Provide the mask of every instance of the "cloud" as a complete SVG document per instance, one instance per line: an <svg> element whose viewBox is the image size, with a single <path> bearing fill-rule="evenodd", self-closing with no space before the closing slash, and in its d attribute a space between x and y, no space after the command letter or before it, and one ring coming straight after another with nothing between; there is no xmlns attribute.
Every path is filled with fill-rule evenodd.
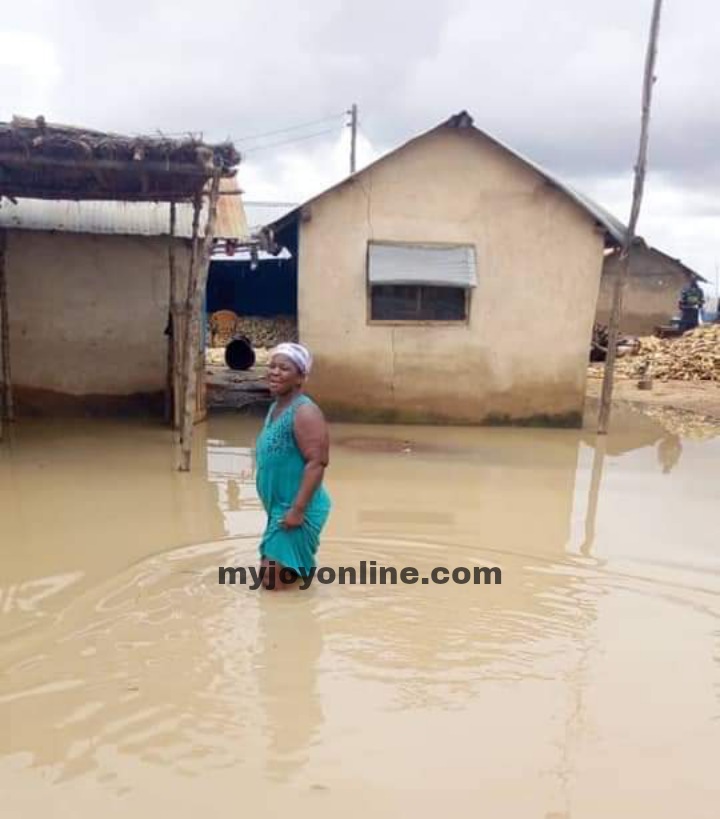
<svg viewBox="0 0 720 819"><path fill-rule="evenodd" d="M327 117L331 133L291 144L280 137L240 141L249 154L241 179L249 198L299 199L333 183L346 172L347 160L343 111L358 102L367 156L376 156L464 108L473 114L476 124L584 190L626 219L639 129L641 79L652 0L605 0L602 6L576 0L448 0L442 3L421 3L416 0L315 0L309 5L286 0L218 0L207 8L187 0L127 0L121 5L90 0L27 0L4 9L4 31L14 32L0 76L2 114L43 112L49 119L129 132L200 131L209 139L241 138ZM715 222L720 186L720 95L720 53L715 42L720 12L715 0L685 0L664 5L650 145L650 175L640 225L661 247L711 276L720 253L720 230ZM308 128L286 133L287 138L313 133ZM248 150L282 141L273 149Z"/></svg>
<svg viewBox="0 0 720 819"><path fill-rule="evenodd" d="M43 37L31 32L7 30L0 32L0 97L7 108L18 112L28 105L38 110L48 105L58 82L60 71L56 53L53 44Z"/></svg>
<svg viewBox="0 0 720 819"><path fill-rule="evenodd" d="M256 161L256 154L249 153L239 172L240 185L251 199L289 201L299 203L332 186L349 172L350 143L348 134L338 135L331 144L302 149L290 145L276 158L270 162ZM359 134L357 145L357 167L359 171L381 155L363 134Z"/></svg>

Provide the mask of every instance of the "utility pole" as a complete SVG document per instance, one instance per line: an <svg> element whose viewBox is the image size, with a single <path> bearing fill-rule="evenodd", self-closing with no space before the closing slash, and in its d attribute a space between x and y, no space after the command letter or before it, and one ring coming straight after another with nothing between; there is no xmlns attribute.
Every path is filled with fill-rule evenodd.
<svg viewBox="0 0 720 819"><path fill-rule="evenodd" d="M649 39L646 57L642 98L641 133L637 161L635 167L635 176L630 220L621 253L620 266L614 287L612 308L608 328L608 346L602 390L598 428L598 434L607 434L620 323L624 290L629 268L630 254L634 239L643 194L647 157L647 152L652 91L656 78L654 73L662 0L654 0Z"/></svg>
<svg viewBox="0 0 720 819"><path fill-rule="evenodd" d="M350 174L354 174L356 170L356 153L357 135L358 113L358 109L356 104L353 104L350 110L347 112L351 119L348 126L351 130L350 166Z"/></svg>

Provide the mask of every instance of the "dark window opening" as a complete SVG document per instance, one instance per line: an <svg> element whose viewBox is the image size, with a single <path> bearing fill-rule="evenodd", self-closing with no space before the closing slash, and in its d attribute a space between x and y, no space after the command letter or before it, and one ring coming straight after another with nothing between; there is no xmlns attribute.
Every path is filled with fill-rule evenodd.
<svg viewBox="0 0 720 819"><path fill-rule="evenodd" d="M371 285L371 320L384 321L464 321L467 317L467 289L459 287L416 285L386 285Z"/></svg>

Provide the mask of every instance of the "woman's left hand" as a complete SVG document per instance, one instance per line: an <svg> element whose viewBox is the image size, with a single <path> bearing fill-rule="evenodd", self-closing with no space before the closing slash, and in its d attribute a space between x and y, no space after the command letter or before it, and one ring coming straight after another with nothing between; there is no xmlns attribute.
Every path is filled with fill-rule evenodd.
<svg viewBox="0 0 720 819"><path fill-rule="evenodd" d="M299 528L304 522L304 513L294 507L291 507L284 517L281 524L285 529Z"/></svg>

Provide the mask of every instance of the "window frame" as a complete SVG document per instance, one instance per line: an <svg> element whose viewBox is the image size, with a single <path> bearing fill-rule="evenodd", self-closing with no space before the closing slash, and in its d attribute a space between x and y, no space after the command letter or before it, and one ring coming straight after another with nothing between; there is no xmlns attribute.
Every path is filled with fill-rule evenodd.
<svg viewBox="0 0 720 819"><path fill-rule="evenodd" d="M367 241L366 247L365 270L366 310L366 326L393 326L468 327L470 323L472 300L472 291L478 288L468 287L456 287L449 285L449 289L456 289L464 292L465 315L463 319L444 319L440 320L428 319L373 319L372 314L372 287L385 285L373 285L370 281L370 272L369 268L370 256L370 245L373 243L403 247L407 246L449 248L472 247L475 251L475 255L477 259L477 247L471 242L462 243L432 242L425 241L411 242L388 241L376 239ZM418 288L434 286L419 283L402 285Z"/></svg>

